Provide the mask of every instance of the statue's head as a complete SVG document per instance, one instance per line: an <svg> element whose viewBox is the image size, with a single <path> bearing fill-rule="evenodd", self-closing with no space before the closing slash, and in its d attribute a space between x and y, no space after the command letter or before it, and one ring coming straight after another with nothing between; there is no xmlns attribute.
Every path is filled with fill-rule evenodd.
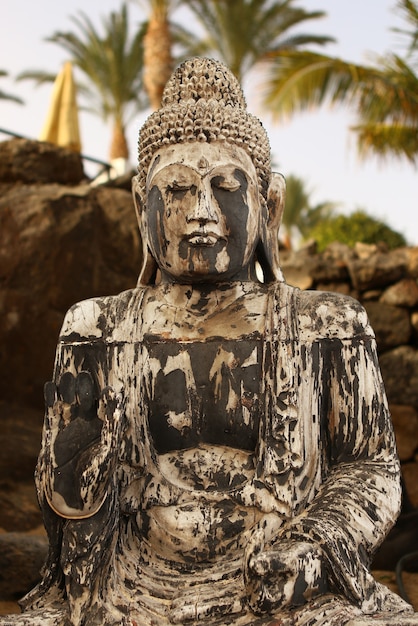
<svg viewBox="0 0 418 626"><path fill-rule="evenodd" d="M140 278L141 285L154 282L157 268L161 270L163 279L184 282L207 282L254 278L255 262L259 262L266 281L282 279L278 261L278 230L284 202L285 188L283 176L271 173L270 148L265 129L257 118L248 113L241 87L232 73L222 63L204 58L193 58L182 64L173 74L164 91L161 108L148 117L140 132L138 173L133 182L133 190L144 247L144 264Z"/></svg>

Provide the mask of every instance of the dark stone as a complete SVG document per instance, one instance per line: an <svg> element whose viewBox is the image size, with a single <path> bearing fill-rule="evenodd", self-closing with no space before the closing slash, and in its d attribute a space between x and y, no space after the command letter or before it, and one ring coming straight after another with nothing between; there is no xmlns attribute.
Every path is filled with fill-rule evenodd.
<svg viewBox="0 0 418 626"><path fill-rule="evenodd" d="M368 290L389 285L405 276L407 269L407 260L406 256L402 250L396 250L389 253L382 253L378 252L366 258L349 259L348 264L348 269L353 286L360 291Z"/></svg>
<svg viewBox="0 0 418 626"><path fill-rule="evenodd" d="M416 280L411 278L405 278L400 281L388 287L381 296L381 302L394 306L413 308L418 305L418 285Z"/></svg>
<svg viewBox="0 0 418 626"><path fill-rule="evenodd" d="M29 535L21 533L12 532L8 533L0 534L0 600L15 600L19 599L36 585L41 578L40 571L46 559L48 548L48 541L46 535Z"/></svg>
<svg viewBox="0 0 418 626"><path fill-rule="evenodd" d="M70 187L55 185L20 185L4 188L0 198L0 340L2 347L0 358L1 377L0 390L2 397L13 402L18 398L20 402L39 407L43 406L43 384L51 377L56 343L65 312L75 302L89 297L116 293L135 286L141 263L141 246L131 194L121 189L103 188L92 188L88 185Z"/></svg>
<svg viewBox="0 0 418 626"><path fill-rule="evenodd" d="M405 345L409 343L412 331L409 314L406 309L389 305L382 302L372 301L365 301L363 304L367 312L372 327L375 333L379 352L381 352L400 345Z"/></svg>
<svg viewBox="0 0 418 626"><path fill-rule="evenodd" d="M383 377L389 402L393 404L410 405L418 409L418 351L410 346L400 346L380 356L380 364Z"/></svg>
<svg viewBox="0 0 418 626"><path fill-rule="evenodd" d="M17 183L36 184L57 183L69 185L76 185L86 178L83 169L82 159L79 153L44 142L24 139L12 139L0 143L0 183Z"/></svg>

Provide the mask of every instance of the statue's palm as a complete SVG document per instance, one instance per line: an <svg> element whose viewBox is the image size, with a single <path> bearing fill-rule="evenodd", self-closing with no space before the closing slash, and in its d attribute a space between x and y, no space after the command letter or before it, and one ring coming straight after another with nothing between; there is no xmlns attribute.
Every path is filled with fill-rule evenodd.
<svg viewBox="0 0 418 626"><path fill-rule="evenodd" d="M75 378L71 372L64 373L58 384L50 382L45 385L46 414L45 423L46 436L44 443L44 486L48 502L57 513L65 517L74 518L90 516L98 510L106 496L108 486L118 453L122 419L121 399L109 386L98 393L90 372L82 371Z"/></svg>

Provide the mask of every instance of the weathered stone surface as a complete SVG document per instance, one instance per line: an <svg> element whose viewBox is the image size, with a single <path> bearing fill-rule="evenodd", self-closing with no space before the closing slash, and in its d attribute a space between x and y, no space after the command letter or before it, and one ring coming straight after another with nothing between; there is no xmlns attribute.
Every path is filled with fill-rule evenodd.
<svg viewBox="0 0 418 626"><path fill-rule="evenodd" d="M411 314L411 324L415 335L417 336L418 334L418 311L416 311Z"/></svg>
<svg viewBox="0 0 418 626"><path fill-rule="evenodd" d="M35 183L39 184L54 183L73 185L80 183L85 177L81 157L78 153L44 142L22 139L12 139L0 143L0 183Z"/></svg>
<svg viewBox="0 0 418 626"><path fill-rule="evenodd" d="M409 461L414 459L415 452L418 448L418 411L414 408L410 406L392 404L390 407L392 418L395 430L398 453L401 461Z"/></svg>
<svg viewBox="0 0 418 626"><path fill-rule="evenodd" d="M43 405L42 387L51 374L57 337L66 310L75 302L92 296L116 293L135 285L141 263L141 246L131 196L127 191L110 188L91 189L88 185L73 187L52 184L48 185L22 185L4 188L0 200L0 340L2 347L0 358L1 377L0 392L5 399L29 403L39 407Z"/></svg>
<svg viewBox="0 0 418 626"><path fill-rule="evenodd" d="M348 269L353 286L360 291L388 285L400 279L405 275L407 268L407 261L405 255L402 251L394 251L390 254L378 252L365 258L350 259L348 262Z"/></svg>
<svg viewBox="0 0 418 626"><path fill-rule="evenodd" d="M403 249L403 251L407 260L408 275L413 278L418 279L418 247L411 247Z"/></svg>
<svg viewBox="0 0 418 626"><path fill-rule="evenodd" d="M334 282L324 283L318 282L315 288L319 291L328 291L336 293L339 293L353 297L357 299L358 294L352 290L349 283L345 282Z"/></svg>
<svg viewBox="0 0 418 626"><path fill-rule="evenodd" d="M46 535L37 535L13 532L8 533L0 533L0 600L15 600L19 599L33 588L40 580L40 571L45 562L48 549L48 541Z"/></svg>
<svg viewBox="0 0 418 626"><path fill-rule="evenodd" d="M309 289L313 287L314 282L308 271L307 272L308 261L311 257L312 253L310 249L305 249L296 254L292 251L281 251L281 266L287 282L292 285L301 289Z"/></svg>
<svg viewBox="0 0 418 626"><path fill-rule="evenodd" d="M418 351L409 346L400 346L380 356L380 361L381 369L388 397L390 403L396 404L409 405L418 408Z"/></svg>
<svg viewBox="0 0 418 626"><path fill-rule="evenodd" d="M36 410L20 404L11 404L0 400L0 480L2 484L6 481L19 482L26 482L31 481L33 486L33 474L41 443L41 432L43 420L43 409ZM2 526L1 517L4 512L0 506L0 529Z"/></svg>
<svg viewBox="0 0 418 626"><path fill-rule="evenodd" d="M418 466L417 459L415 459L415 462L404 463L402 466L402 473L404 478L406 489L409 499L414 507L418 510ZM418 533L418 524L415 531Z"/></svg>
<svg viewBox="0 0 418 626"><path fill-rule="evenodd" d="M42 522L41 514L37 500L33 476L41 442L41 431L43 420L43 411L29 408L22 405L0 402L0 530L7 531L27 531L40 526Z"/></svg>
<svg viewBox="0 0 418 626"><path fill-rule="evenodd" d="M347 265L348 259L352 257L353 253L348 246L340 244L333 244L320 254L316 254L314 246L310 245L296 253L292 251L283 252L281 255L281 265L286 278L287 282L302 289L309 289L316 283L331 284L342 283L347 280L348 276Z"/></svg>
<svg viewBox="0 0 418 626"><path fill-rule="evenodd" d="M392 306L412 308L418 306L418 285L416 279L410 278L405 278L400 281L388 287L383 293L381 297L381 302Z"/></svg>
<svg viewBox="0 0 418 626"><path fill-rule="evenodd" d="M411 330L410 317L408 311L402 308L375 301L365 301L364 305L369 317L370 322L375 333L379 351L382 352L395 346L408 344L411 336Z"/></svg>

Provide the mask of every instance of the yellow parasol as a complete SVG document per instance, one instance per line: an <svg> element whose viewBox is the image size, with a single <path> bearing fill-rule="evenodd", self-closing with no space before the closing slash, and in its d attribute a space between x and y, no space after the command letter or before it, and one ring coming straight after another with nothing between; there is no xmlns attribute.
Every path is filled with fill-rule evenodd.
<svg viewBox="0 0 418 626"><path fill-rule="evenodd" d="M76 99L76 87L74 82L71 62L66 62L57 77L54 84L49 111L43 128L38 140L53 143L57 145L62 146L77 152L81 152L81 145L78 118L78 111Z"/></svg>

